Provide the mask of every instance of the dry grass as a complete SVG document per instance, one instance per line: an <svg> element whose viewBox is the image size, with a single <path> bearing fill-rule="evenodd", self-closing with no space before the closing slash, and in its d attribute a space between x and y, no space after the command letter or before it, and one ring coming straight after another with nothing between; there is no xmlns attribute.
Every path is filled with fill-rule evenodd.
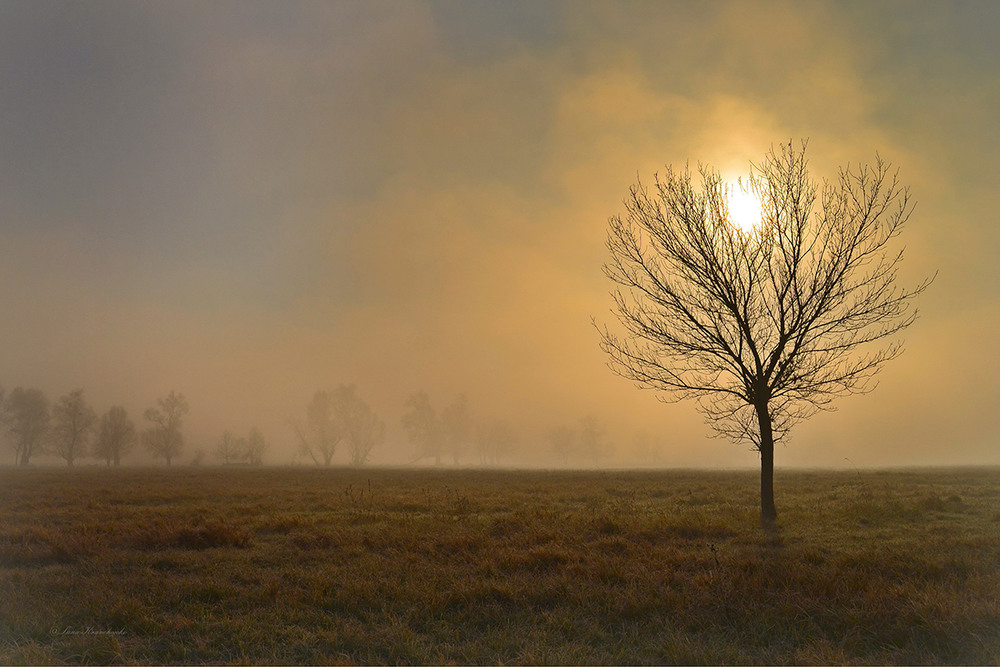
<svg viewBox="0 0 1000 667"><path fill-rule="evenodd" d="M863 473L778 471L780 533L766 534L757 527L756 478L752 473L668 472L523 472L277 469L251 470L0 470L0 664L115 663L528 663L543 664L728 663L1000 663L1000 470L986 469Z"/></svg>

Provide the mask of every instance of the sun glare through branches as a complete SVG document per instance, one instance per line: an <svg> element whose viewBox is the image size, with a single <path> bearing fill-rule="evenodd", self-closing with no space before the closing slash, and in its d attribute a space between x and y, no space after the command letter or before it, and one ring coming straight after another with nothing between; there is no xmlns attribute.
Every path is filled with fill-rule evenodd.
<svg viewBox="0 0 1000 667"><path fill-rule="evenodd" d="M728 187L728 204L731 220L734 226L749 234L760 227L762 216L762 206L760 198L753 191L750 184L740 179Z"/></svg>

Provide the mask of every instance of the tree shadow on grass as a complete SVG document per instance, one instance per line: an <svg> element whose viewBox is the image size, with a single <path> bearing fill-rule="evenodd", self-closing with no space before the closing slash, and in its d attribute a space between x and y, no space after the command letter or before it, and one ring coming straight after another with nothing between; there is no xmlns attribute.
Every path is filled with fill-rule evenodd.
<svg viewBox="0 0 1000 667"><path fill-rule="evenodd" d="M777 523L769 523L762 526L761 530L762 532L761 549L766 553L773 553L782 551L785 545L781 528Z"/></svg>

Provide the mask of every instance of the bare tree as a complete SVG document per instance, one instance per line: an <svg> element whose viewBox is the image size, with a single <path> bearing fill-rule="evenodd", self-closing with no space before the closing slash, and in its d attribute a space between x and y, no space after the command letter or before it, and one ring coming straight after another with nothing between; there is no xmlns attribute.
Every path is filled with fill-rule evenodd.
<svg viewBox="0 0 1000 667"><path fill-rule="evenodd" d="M54 420L51 436L52 448L55 453L66 461L68 467L72 467L76 459L86 455L86 449L97 418L96 414L83 398L83 389L76 389L58 400L52 410Z"/></svg>
<svg viewBox="0 0 1000 667"><path fill-rule="evenodd" d="M152 423L151 427L143 432L142 439L145 446L156 458L163 458L168 466L175 457L179 456L184 444L181 429L184 416L189 412L189 407L183 395L171 391L168 396L157 400L157 407L147 409L144 414L146 420Z"/></svg>
<svg viewBox="0 0 1000 667"><path fill-rule="evenodd" d="M214 451L216 458L221 459L226 466L244 459L245 448L231 432L227 430L222 435L217 443Z"/></svg>
<svg viewBox="0 0 1000 667"><path fill-rule="evenodd" d="M477 433L477 448L479 452L481 463L485 465L498 465L502 457L509 455L517 441L517 436L514 430L507 422L498 419L483 423L479 427Z"/></svg>
<svg viewBox="0 0 1000 667"><path fill-rule="evenodd" d="M406 407L410 409L401 418L402 424L407 431L410 442L415 445L417 452L417 460L433 457L436 465L440 465L442 453L442 431L439 419L434 410L426 393L422 391L414 394L407 400Z"/></svg>
<svg viewBox="0 0 1000 667"><path fill-rule="evenodd" d="M348 435L348 444L352 466L360 466L366 464L373 449L383 441L385 436L385 424L364 400L354 394L354 398L346 415L346 428Z"/></svg>
<svg viewBox="0 0 1000 667"><path fill-rule="evenodd" d="M9 395L6 402L6 423L15 451L16 461L19 466L27 466L32 456L40 449L48 432L51 417L48 400L39 389L16 387Z"/></svg>
<svg viewBox="0 0 1000 667"><path fill-rule="evenodd" d="M796 422L827 406L838 396L869 391L879 367L902 353L901 343L893 338L915 320L912 300L928 286L928 280L909 290L896 286L896 275L904 253L890 248L912 212L912 202L889 165L877 156L873 165L842 169L837 180L819 185L808 176L804 142L798 151L790 143L768 153L760 165L752 164L747 186L761 201L762 215L759 225L747 231L732 223L728 203L729 191L717 171L701 168L702 187L696 190L689 171L657 176L652 193L640 183L632 187L625 203L627 214L610 218L607 244L611 258L604 271L620 287L613 292L617 314L627 334L618 336L604 327L601 340L613 370L645 387L662 390L664 400L694 398L718 434L752 444L761 457L761 520L766 526L777 519L773 496L774 445Z"/></svg>
<svg viewBox="0 0 1000 667"><path fill-rule="evenodd" d="M451 455L454 464L458 465L462 454L467 450L472 433L472 421L467 398L465 394L461 394L456 400L442 411L441 418L441 426L445 449Z"/></svg>
<svg viewBox="0 0 1000 667"><path fill-rule="evenodd" d="M249 464L257 466L263 465L263 454L267 451L269 444L265 439L259 428L254 427L250 430L245 447L245 458Z"/></svg>
<svg viewBox="0 0 1000 667"><path fill-rule="evenodd" d="M129 418L124 407L113 406L98 420L96 437L93 450L93 455L105 459L107 466L119 467L121 457L131 449L137 439L135 425Z"/></svg>
<svg viewBox="0 0 1000 667"><path fill-rule="evenodd" d="M306 420L304 425L294 420L292 425L299 440L299 451L308 455L319 466L321 457L323 464L329 466L339 443L346 434L343 421L339 418L346 389L343 385L333 392L322 390L315 393L306 410Z"/></svg>

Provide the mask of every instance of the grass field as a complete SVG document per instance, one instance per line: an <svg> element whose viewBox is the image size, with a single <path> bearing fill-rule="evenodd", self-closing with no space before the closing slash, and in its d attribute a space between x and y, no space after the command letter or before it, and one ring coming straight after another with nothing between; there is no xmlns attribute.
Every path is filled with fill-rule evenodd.
<svg viewBox="0 0 1000 667"><path fill-rule="evenodd" d="M758 525L757 476L750 472L552 472L269 469L7 470L0 471L0 663L587 663L973 663L1000 663L1000 469L869 472L776 472L780 530L766 534Z"/></svg>

